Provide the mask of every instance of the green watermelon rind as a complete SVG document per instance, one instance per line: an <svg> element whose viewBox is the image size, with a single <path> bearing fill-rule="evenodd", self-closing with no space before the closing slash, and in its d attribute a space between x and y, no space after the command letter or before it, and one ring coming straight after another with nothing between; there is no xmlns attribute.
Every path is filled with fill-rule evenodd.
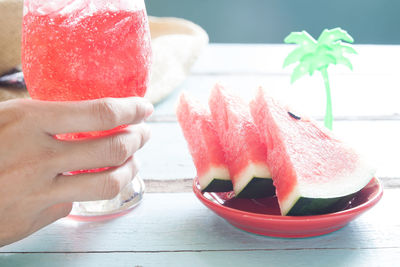
<svg viewBox="0 0 400 267"><path fill-rule="evenodd" d="M233 186L231 180L225 180L223 179L215 178L211 180L211 181L205 188L200 191L205 192L228 192L233 190Z"/></svg>
<svg viewBox="0 0 400 267"><path fill-rule="evenodd" d="M292 208L288 211L287 216L298 216L319 215L326 214L335 212L343 210L347 207L349 203L354 197L356 193L348 195L334 198L315 198L299 197Z"/></svg>
<svg viewBox="0 0 400 267"><path fill-rule="evenodd" d="M207 172L198 178L200 186L201 191L204 192L225 192L232 191L233 189L232 181L231 181L228 168L225 166L217 166L213 165L215 166L211 166Z"/></svg>
<svg viewBox="0 0 400 267"><path fill-rule="evenodd" d="M269 196L274 196L275 194L275 188L273 185L273 181L271 178L267 178L253 177L250 181L244 188L244 189L236 194L234 195L238 198L259 198Z"/></svg>
<svg viewBox="0 0 400 267"><path fill-rule="evenodd" d="M269 169L267 165L263 163L259 163L249 162L242 172L237 176L240 178L237 178L240 182L235 183L233 187L234 187L235 196L239 198L256 198L274 196L275 194L275 190Z"/></svg>

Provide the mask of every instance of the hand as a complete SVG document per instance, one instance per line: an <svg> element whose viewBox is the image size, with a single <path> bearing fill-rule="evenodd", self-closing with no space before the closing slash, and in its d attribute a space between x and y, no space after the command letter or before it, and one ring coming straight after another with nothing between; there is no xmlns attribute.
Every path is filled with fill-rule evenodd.
<svg viewBox="0 0 400 267"><path fill-rule="evenodd" d="M31 100L14 100L0 103L0 247L23 238L60 218L67 216L71 210L73 201L85 201L111 199L117 195L123 187L135 177L137 168L132 155L146 143L149 138L149 129L141 122L153 112L153 106L143 98L132 98L110 99L112 98L78 102L50 102ZM63 141L56 139L54 135L63 133L100 131L112 129L120 125L130 125L116 134L99 138L76 141ZM100 173L84 173L71 176L65 176L61 174L69 171L99 168L110 166L119 166Z"/></svg>

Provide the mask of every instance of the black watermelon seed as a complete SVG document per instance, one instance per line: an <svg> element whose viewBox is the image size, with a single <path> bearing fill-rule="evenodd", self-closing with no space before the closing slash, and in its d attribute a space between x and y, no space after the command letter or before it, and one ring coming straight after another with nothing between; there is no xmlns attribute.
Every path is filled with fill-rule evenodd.
<svg viewBox="0 0 400 267"><path fill-rule="evenodd" d="M287 113L293 118L297 120L301 120L301 117L299 117L290 112Z"/></svg>

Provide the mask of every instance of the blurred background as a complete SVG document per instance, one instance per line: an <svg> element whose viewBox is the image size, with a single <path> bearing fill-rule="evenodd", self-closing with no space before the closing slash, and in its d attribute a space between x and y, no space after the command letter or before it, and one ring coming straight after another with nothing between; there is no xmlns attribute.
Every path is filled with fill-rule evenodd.
<svg viewBox="0 0 400 267"><path fill-rule="evenodd" d="M212 0L146 0L146 4L149 15L158 16L174 16L188 19L200 25L209 33L211 43L282 43L284 38L292 31L306 30L316 39L324 28L341 27L349 32L358 44L400 44L400 0L335 0L331 1L323 0Z"/></svg>

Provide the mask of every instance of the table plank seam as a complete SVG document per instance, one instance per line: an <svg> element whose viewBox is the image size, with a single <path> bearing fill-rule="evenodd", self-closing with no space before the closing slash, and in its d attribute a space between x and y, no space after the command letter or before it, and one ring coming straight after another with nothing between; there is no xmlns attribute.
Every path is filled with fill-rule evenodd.
<svg viewBox="0 0 400 267"><path fill-rule="evenodd" d="M264 76L262 77L269 76L287 76L290 81L291 71L273 72L268 70L262 71L241 71L243 70L235 71L236 70L230 71L223 71L225 70L219 71L212 71L210 72L198 70L195 70L190 73L191 76ZM360 76L394 76L396 75L392 73L386 74L382 73L366 72L349 72L347 73L341 72L335 74L335 77L341 77L345 76L349 77Z"/></svg>
<svg viewBox="0 0 400 267"><path fill-rule="evenodd" d="M335 121L400 121L400 114L398 113L395 113L386 115L368 116L335 116ZM172 115L155 115L151 117L147 120L147 122L154 123L176 123L177 121L176 116L171 114ZM319 121L323 121L325 117L319 116L317 117L313 117L313 119Z"/></svg>
<svg viewBox="0 0 400 267"><path fill-rule="evenodd" d="M150 253L154 254L159 253L189 253L198 252L196 253L205 252L242 252L265 251L293 251L316 250L375 250L396 249L400 249L400 247L393 246L391 247L360 247L342 248L338 247L326 248L318 248L314 247L306 248L288 248L284 249L280 248L274 249L275 248L267 249L261 249L263 248L255 249L210 249L184 250L186 249L178 250L156 250L158 251L150 250L131 250L133 251L125 250L119 250L111 251L113 250L103 251L43 251L41 252L37 251L27 252L29 251L19 252L0 252L0 256L2 254L95 254L126 253Z"/></svg>

